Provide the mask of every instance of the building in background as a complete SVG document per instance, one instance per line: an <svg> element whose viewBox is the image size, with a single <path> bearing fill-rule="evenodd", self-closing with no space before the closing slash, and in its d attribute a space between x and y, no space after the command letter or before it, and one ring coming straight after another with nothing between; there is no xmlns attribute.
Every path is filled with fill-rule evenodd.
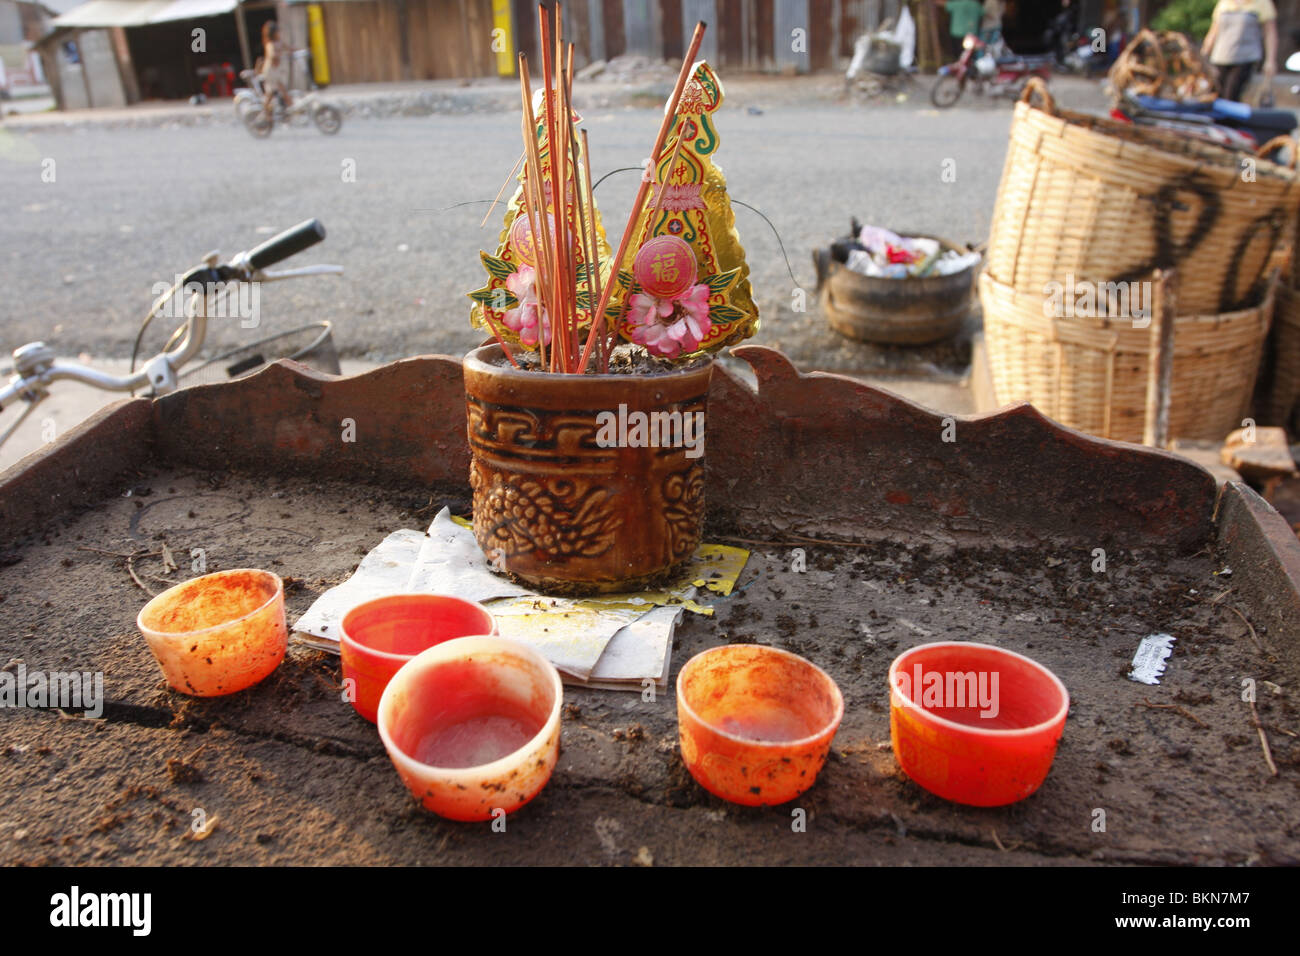
<svg viewBox="0 0 1300 956"><path fill-rule="evenodd" d="M724 70L825 70L846 66L857 35L898 14L903 0L568 0L563 5L565 38L574 43L576 67L626 54L679 61L698 19L710 23L701 55ZM539 31L536 0L324 0L320 5L333 82L381 82L513 75L518 51L537 63ZM293 43L305 45L302 23L294 23Z"/></svg>
<svg viewBox="0 0 1300 956"><path fill-rule="evenodd" d="M46 0L64 7L37 44L43 69L62 108L129 104L140 100L229 95L230 80L258 60L261 24L276 17L290 46L313 51L312 78L295 74L292 85L418 81L514 75L518 51L538 63L537 0L182 0L89 0L67 9L76 0ZM710 23L701 55L723 71L811 72L843 70L852 56L854 40L896 18L904 4L912 8L922 29L947 30L946 15L929 0L564 0L564 34L575 46L576 67L629 54L674 62L681 57L697 20ZM1021 53L1042 50L1046 27L1060 11L1062 0L1006 0L1003 27L1010 46ZM1168 0L1076 0L1082 33L1097 25L1127 22L1129 33L1149 20ZM1290 31L1300 25L1300 0L1276 0L1284 54L1295 48ZM0 30L7 7L37 7L30 3L0 0Z"/></svg>
<svg viewBox="0 0 1300 956"><path fill-rule="evenodd" d="M224 81L252 65L260 54L260 28L267 19L278 18L288 44L315 53L314 80L338 83L394 82L513 75L520 50L539 62L536 0L89 0L64 11L38 43L42 61L60 107L118 106L143 100L185 98L198 93L225 95ZM844 68L856 37L897 16L905 0L568 0L564 5L565 37L575 44L576 67L629 54L672 61L681 57L697 19L709 22L703 55L722 69L803 72Z"/></svg>
<svg viewBox="0 0 1300 956"><path fill-rule="evenodd" d="M42 61L35 49L36 43L49 31L52 20L60 13L74 6L80 0L0 0L0 99L46 88Z"/></svg>
<svg viewBox="0 0 1300 956"><path fill-rule="evenodd" d="M228 96L240 70L252 65L255 55L255 38L262 22L276 16L276 4L270 0L239 3L235 0L89 0L54 18L51 31L37 45L58 105L63 109L123 105L149 99L179 99L202 93L213 96Z"/></svg>

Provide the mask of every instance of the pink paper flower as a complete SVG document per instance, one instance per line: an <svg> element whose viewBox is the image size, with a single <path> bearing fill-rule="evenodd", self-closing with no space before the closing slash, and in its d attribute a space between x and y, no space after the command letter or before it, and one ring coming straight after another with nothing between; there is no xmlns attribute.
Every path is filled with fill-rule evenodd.
<svg viewBox="0 0 1300 956"><path fill-rule="evenodd" d="M659 203L663 210L671 212L683 212L696 209L706 209L701 193L702 183L683 183L681 184L672 184L662 187L657 185L653 187L652 203ZM662 189L663 199L659 201L658 194Z"/></svg>
<svg viewBox="0 0 1300 956"><path fill-rule="evenodd" d="M523 265L506 279L506 286L519 302L518 306L505 312L503 318L505 325L518 334L521 345L532 348L538 344L538 329L547 345L551 340L550 322L545 309L538 301L535 288L536 278L535 270L529 266Z"/></svg>
<svg viewBox="0 0 1300 956"><path fill-rule="evenodd" d="M694 352L713 327L708 315L709 287L700 283L676 299L664 300L643 293L632 296L629 309L630 321L634 327L632 335L633 341L646 347L651 353L669 358Z"/></svg>

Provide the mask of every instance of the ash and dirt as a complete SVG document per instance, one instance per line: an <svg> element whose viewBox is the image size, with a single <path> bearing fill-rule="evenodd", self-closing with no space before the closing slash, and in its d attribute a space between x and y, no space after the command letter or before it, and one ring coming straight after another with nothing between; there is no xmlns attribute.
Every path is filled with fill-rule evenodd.
<svg viewBox="0 0 1300 956"><path fill-rule="evenodd" d="M714 597L715 618L687 614L675 642L672 677L694 653L724 642L756 642L789 649L818 663L840 684L847 708L829 760L814 788L788 806L749 809L721 802L694 784L679 757L674 696L566 689L561 758L549 786L498 834L489 825L444 822L419 808L395 774L375 731L342 700L338 658L298 646L261 685L223 699L188 699L168 690L133 621L148 597L132 583L120 554L161 551L206 561L206 570L263 566L285 577L290 621L327 588L346 578L367 550L396 527L423 527L443 503L464 514L465 499L345 483L157 469L124 481L122 493L20 545L0 574L5 625L0 659L33 669L103 671L106 702L101 721L47 711L5 709L0 720L0 862L7 864L881 864L1276 864L1300 862L1300 724L1297 665L1259 628L1260 650L1235 612L1231 580L1214 554L1111 553L1099 574L1089 552L967 550L946 554L890 544L838 548L805 541L757 545L732 597ZM1039 793L1009 808L977 809L948 804L905 779L890 753L886 673L892 658L910 646L939 639L980 640L1028 654L1058 674L1072 694L1072 708L1052 771ZM1157 630L1179 638L1160 686L1137 685L1123 676L1140 638ZM1279 776L1270 777L1242 690L1242 678L1252 677ZM193 566L163 577L160 557L146 555L133 561L141 580L158 591ZM806 571L793 571L795 546L805 548Z"/></svg>
<svg viewBox="0 0 1300 956"><path fill-rule="evenodd" d="M608 374L647 376L676 374L702 367L713 359L705 354L686 361L675 361L665 357L653 355L642 346L625 342L610 351ZM522 352L515 356L520 370L532 372L544 370L539 356L536 352ZM507 367L507 360L498 353L496 357L490 360L493 365L503 368ZM494 344L490 341L484 344Z"/></svg>

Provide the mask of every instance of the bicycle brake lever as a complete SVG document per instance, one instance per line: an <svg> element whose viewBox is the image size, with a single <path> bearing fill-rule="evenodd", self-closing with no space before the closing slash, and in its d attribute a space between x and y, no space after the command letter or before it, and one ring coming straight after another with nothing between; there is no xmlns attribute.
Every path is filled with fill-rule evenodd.
<svg viewBox="0 0 1300 956"><path fill-rule="evenodd" d="M319 275L342 274L344 270L343 266L320 264L276 271L264 270L254 273L250 281L275 281L292 278Z"/></svg>

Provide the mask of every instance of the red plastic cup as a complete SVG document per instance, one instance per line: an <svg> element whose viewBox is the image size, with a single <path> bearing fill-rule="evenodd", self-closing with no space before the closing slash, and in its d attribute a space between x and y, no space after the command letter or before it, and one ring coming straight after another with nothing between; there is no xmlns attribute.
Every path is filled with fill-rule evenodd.
<svg viewBox="0 0 1300 956"><path fill-rule="evenodd" d="M255 569L234 569L201 576L174 586L151 599L138 614L137 623L170 686L181 693L199 697L220 696L241 691L257 683L273 672L285 656L288 640L282 580L273 573Z"/></svg>
<svg viewBox="0 0 1300 956"><path fill-rule="evenodd" d="M1050 769L1069 709L1069 694L1060 680L1042 665L1020 654L985 644L965 642L936 642L914 647L895 658L888 675L891 697L891 737L894 754L903 771L921 787L949 801L976 806L999 806L1019 801L1037 791Z"/></svg>
<svg viewBox="0 0 1300 956"><path fill-rule="evenodd" d="M513 812L534 798L547 783L558 759L563 697L562 681L555 667L532 647L496 636L457 638L420 653L399 670L385 690L378 709L378 732L403 782L426 809L455 821L483 821Z"/></svg>
<svg viewBox="0 0 1300 956"><path fill-rule="evenodd" d="M797 655L779 649L755 645L729 645L713 648L690 659L679 673L676 688L682 760L694 778L712 794L734 803L753 806L784 804L811 787L821 769L843 715L843 698L836 684L824 671Z"/></svg>
<svg viewBox="0 0 1300 956"><path fill-rule="evenodd" d="M380 699L389 681L404 664L422 651L452 639L467 636L497 634L494 616L479 604L451 596L428 594L399 594L367 601L355 607L344 616L341 626L340 646L344 685L351 689L354 709L368 721L375 723Z"/></svg>

